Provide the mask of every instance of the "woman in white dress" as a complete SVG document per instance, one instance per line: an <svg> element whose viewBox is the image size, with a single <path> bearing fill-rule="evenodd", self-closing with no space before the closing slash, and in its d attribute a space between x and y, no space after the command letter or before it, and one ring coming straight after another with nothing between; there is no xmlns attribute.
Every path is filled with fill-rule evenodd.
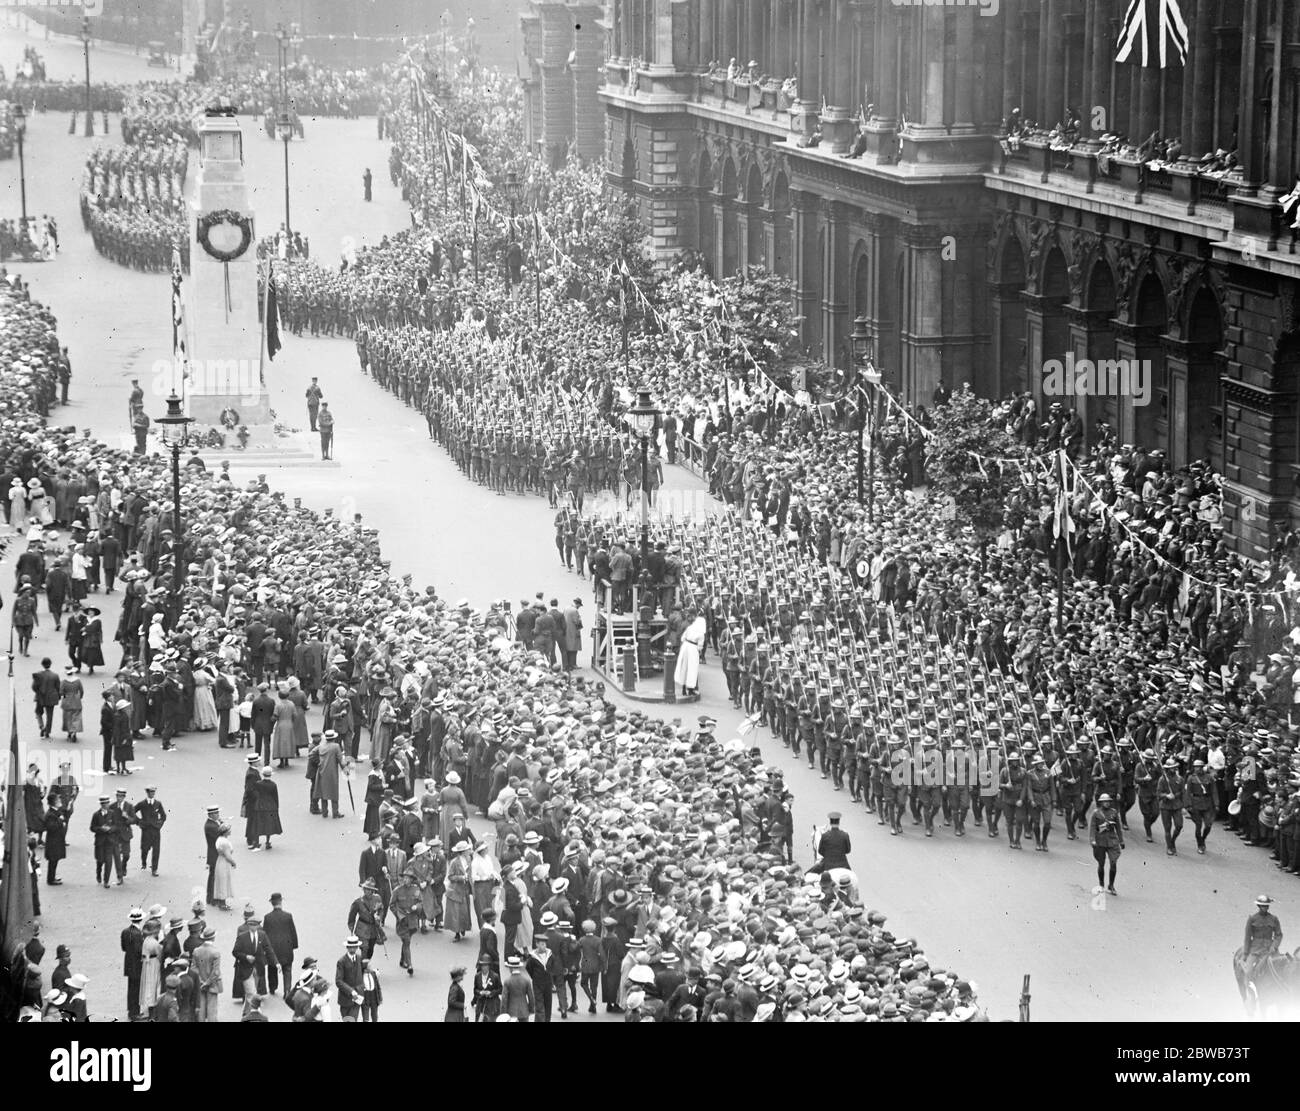
<svg viewBox="0 0 1300 1111"><path fill-rule="evenodd" d="M216 843L217 860L214 869L213 898L223 910L230 910L230 902L234 899L232 870L237 867L234 860L233 847L230 837L231 827L229 823L222 823Z"/></svg>
<svg viewBox="0 0 1300 1111"><path fill-rule="evenodd" d="M16 533L21 533L26 526L27 518L27 503L26 492L21 480L15 478L11 484L8 494L10 505L10 523Z"/></svg>
<svg viewBox="0 0 1300 1111"><path fill-rule="evenodd" d="M29 489L28 512L30 519L43 525L48 525L52 523L52 515L49 505L49 500L43 487L36 479L29 480Z"/></svg>
<svg viewBox="0 0 1300 1111"><path fill-rule="evenodd" d="M682 636L674 677L675 682L681 686L683 695L697 694L700 657L706 634L706 623L704 617L693 609L687 610L688 625Z"/></svg>
<svg viewBox="0 0 1300 1111"><path fill-rule="evenodd" d="M209 731L215 729L218 723L217 712L212 687L216 677L204 658L200 658L197 662L193 675L195 685L193 719L192 728L196 731Z"/></svg>
<svg viewBox="0 0 1300 1111"><path fill-rule="evenodd" d="M161 966L162 946L158 936L160 925L158 920L152 919L145 924L142 948L142 964L140 984L140 999L139 1003L142 1013L148 1016L155 1005L161 992Z"/></svg>

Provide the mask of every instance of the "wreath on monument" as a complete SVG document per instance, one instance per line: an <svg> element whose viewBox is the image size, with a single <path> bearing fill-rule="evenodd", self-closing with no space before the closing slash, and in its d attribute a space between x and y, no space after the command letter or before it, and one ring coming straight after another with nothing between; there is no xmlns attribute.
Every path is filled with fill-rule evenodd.
<svg viewBox="0 0 1300 1111"><path fill-rule="evenodd" d="M197 237L200 244L208 255L224 263L228 263L244 254L252 243L253 235L252 219L234 211L226 209L210 212L198 219L197 226ZM240 234L240 241L237 247L227 250L213 245L210 239L211 229L224 225L236 228Z"/></svg>

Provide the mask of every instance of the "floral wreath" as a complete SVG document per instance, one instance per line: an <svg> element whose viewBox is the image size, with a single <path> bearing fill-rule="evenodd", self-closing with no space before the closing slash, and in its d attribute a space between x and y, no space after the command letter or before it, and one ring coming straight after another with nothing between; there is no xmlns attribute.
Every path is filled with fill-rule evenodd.
<svg viewBox="0 0 1300 1111"><path fill-rule="evenodd" d="M222 262L227 263L243 255L251 244L253 237L252 219L232 210L225 209L211 212L200 217L197 223L197 237L200 244L208 255ZM220 224L229 224L238 228L241 234L241 241L238 247L230 251L223 251L213 246L209 240L209 234L212 228Z"/></svg>

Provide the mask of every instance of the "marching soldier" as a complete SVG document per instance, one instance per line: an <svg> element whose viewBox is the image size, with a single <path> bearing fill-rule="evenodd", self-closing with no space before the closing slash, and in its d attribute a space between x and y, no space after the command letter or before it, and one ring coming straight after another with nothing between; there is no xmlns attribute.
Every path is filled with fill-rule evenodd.
<svg viewBox="0 0 1300 1111"><path fill-rule="evenodd" d="M1089 829L1089 841L1097 864L1098 888L1104 883L1109 894L1116 895L1115 880L1119 856L1124 848L1123 833L1119 815L1108 792L1102 792L1097 798L1097 808L1091 818ZM1109 879L1104 875L1107 860L1109 863Z"/></svg>
<svg viewBox="0 0 1300 1111"><path fill-rule="evenodd" d="M1073 743L1066 747L1063 757L1056 766L1056 784L1065 820L1068 840L1078 839L1075 831L1076 825L1084 825L1082 800L1083 796L1082 763L1079 758L1079 747Z"/></svg>
<svg viewBox="0 0 1300 1111"><path fill-rule="evenodd" d="M1036 851L1048 852L1047 841L1050 832L1052 816L1055 806L1055 785L1053 777L1042 755L1033 756L1030 769L1026 775L1026 795L1028 803L1029 826L1034 836Z"/></svg>
<svg viewBox="0 0 1300 1111"><path fill-rule="evenodd" d="M1204 855L1206 851L1206 840L1214 821L1214 806L1212 781L1206 770L1205 761L1198 759L1193 761L1192 770L1187 777L1185 784L1188 810L1194 827L1198 854Z"/></svg>
<svg viewBox="0 0 1300 1111"><path fill-rule="evenodd" d="M1147 748L1142 751L1140 760L1134 770L1134 778L1138 805L1143 820L1145 837L1148 844L1153 842L1153 827L1159 813L1159 806L1157 796L1157 780L1160 774L1160 769L1153 749Z"/></svg>
<svg viewBox="0 0 1300 1111"><path fill-rule="evenodd" d="M1026 814L1026 775L1021 766L1021 754L1013 748L1007 754L1008 765L1002 769L1000 777L1000 798L1002 813L1006 820L1010 849L1020 849ZM997 836L991 827L989 836Z"/></svg>
<svg viewBox="0 0 1300 1111"><path fill-rule="evenodd" d="M1167 856L1177 855L1176 840L1183 827L1183 810L1186 804L1184 782L1178 771L1178 763L1172 757L1166 761L1157 783L1161 820L1165 835Z"/></svg>

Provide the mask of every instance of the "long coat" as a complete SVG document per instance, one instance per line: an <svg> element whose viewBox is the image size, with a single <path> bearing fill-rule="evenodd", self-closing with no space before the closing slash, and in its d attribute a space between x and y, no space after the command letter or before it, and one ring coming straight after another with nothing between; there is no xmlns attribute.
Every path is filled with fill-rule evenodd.
<svg viewBox="0 0 1300 1111"><path fill-rule="evenodd" d="M344 759L344 752L337 740L327 740L322 742L319 749L319 767L315 784L315 795L318 799L337 804L339 800L340 774Z"/></svg>
<svg viewBox="0 0 1300 1111"><path fill-rule="evenodd" d="M44 817L45 858L47 862L55 862L66 858L66 833L68 822L67 810L50 807Z"/></svg>
<svg viewBox="0 0 1300 1111"><path fill-rule="evenodd" d="M81 663L91 668L103 665L102 642L103 637L102 624L98 616L90 618L82 632L79 656Z"/></svg>
<svg viewBox="0 0 1300 1111"><path fill-rule="evenodd" d="M567 651L575 653L582 651L582 636L581 631L583 627L580 613L576 606L571 606L564 611L563 647Z"/></svg>
<svg viewBox="0 0 1300 1111"><path fill-rule="evenodd" d="M278 786L271 778L263 778L253 787L253 797L252 829L254 838L276 836L283 833L279 813Z"/></svg>
<svg viewBox="0 0 1300 1111"><path fill-rule="evenodd" d="M60 689L60 704L63 733L79 733L84 730L83 717L83 703L84 689L80 679L63 679Z"/></svg>
<svg viewBox="0 0 1300 1111"><path fill-rule="evenodd" d="M271 757L275 759L286 759L294 757L297 751L294 724L297 706L285 696L276 701L274 709L274 731L272 736Z"/></svg>

